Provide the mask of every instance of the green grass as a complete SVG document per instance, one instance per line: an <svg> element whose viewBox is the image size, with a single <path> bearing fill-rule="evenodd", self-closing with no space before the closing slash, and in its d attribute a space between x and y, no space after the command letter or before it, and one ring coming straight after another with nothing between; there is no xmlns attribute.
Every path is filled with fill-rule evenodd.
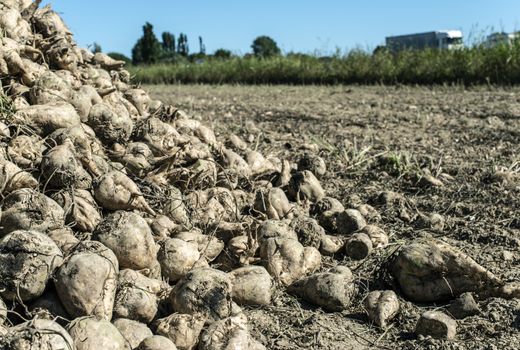
<svg viewBox="0 0 520 350"><path fill-rule="evenodd" d="M332 57L320 57L309 55L295 55L281 56L264 59L252 57L237 57L226 60L208 59L200 63L159 64L148 66L130 66L129 70L133 74L135 82L150 84L196 83L215 84L233 83L248 84L391 84L399 83L406 84L515 84L520 83L520 43L516 42L512 46L504 45L489 49L481 47L466 48L454 51L427 50L402 52L395 55L384 51L374 54L359 50L353 50L344 55L336 55Z"/></svg>

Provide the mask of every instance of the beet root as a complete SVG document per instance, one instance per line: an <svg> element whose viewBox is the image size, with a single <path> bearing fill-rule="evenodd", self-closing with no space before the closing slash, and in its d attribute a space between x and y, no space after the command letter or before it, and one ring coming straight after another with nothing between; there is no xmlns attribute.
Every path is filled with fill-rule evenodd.
<svg viewBox="0 0 520 350"><path fill-rule="evenodd" d="M465 292L474 292L489 296L499 296L510 297L520 295L518 288L511 285L506 285L495 275L480 265L467 255L446 243L432 239L419 239L404 246L400 249L391 265L391 273L396 279L404 295L411 300L419 302L433 302L450 300Z"/></svg>

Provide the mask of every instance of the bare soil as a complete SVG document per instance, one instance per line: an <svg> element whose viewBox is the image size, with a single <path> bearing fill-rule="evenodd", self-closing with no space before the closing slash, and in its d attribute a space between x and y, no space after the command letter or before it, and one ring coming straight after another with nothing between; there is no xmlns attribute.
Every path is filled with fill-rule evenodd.
<svg viewBox="0 0 520 350"><path fill-rule="evenodd" d="M449 341L417 338L413 332L419 315L426 310L438 308L445 309L448 305L417 305L401 297L401 312L390 329L383 331L367 322L361 303L368 290L390 288L400 292L383 274L385 260L400 244L418 237L430 236L440 238L457 247L506 281L520 281L520 89L494 88L371 86L302 87L283 86L147 86L153 97L172 104L201 119L222 136L231 132L238 134L266 154L271 153L294 161L315 146L328 165L328 172L321 182L328 195L339 199L346 207L362 203L373 203L381 215L369 221L383 228L390 235L391 245L358 263L341 256L326 260L323 269L342 263L353 269L359 285L359 296L350 309L342 313L328 313L294 298L279 288L273 305L268 308L251 308L247 310L253 334L270 349L417 349L520 349L520 301L495 298L478 301L481 314L458 320L457 340ZM377 206L373 199L382 191L393 191L405 196L405 203L397 206ZM443 187L432 186L421 177L427 171L442 181ZM426 218L433 213L439 213L444 219L443 225L434 225Z"/></svg>

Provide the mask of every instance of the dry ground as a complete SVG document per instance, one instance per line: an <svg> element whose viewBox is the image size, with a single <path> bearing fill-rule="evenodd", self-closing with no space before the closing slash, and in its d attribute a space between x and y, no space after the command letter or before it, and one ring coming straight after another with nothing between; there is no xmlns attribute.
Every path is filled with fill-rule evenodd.
<svg viewBox="0 0 520 350"><path fill-rule="evenodd" d="M378 274L386 256L403 242L421 236L439 237L458 247L505 280L520 282L520 90L514 89L444 87L428 88L402 87L382 87L202 86L147 86L153 96L177 106L214 127L222 135L233 132L251 141L253 147L296 161L310 144L316 144L329 169L322 183L329 195L337 198L347 206L360 202L369 203L380 191L389 190L404 194L407 203L396 210L379 208L380 218L371 219L390 234L392 245L359 264L341 256L338 260L326 260L325 267L339 263L348 265L355 270L361 294L348 311L341 313L328 313L299 301L279 291L273 307L247 310L254 334L270 349L361 349L365 348L404 349L422 348L441 349L520 349L520 301L494 298L479 301L481 313L458 322L457 340L450 342L416 338L412 331L421 311L447 305L417 305L402 299L402 310L392 327L385 332L368 324L360 304L366 290L385 287L385 279ZM426 169L443 180L443 187L424 186L418 179ZM444 218L444 227L435 226L424 217L437 212Z"/></svg>

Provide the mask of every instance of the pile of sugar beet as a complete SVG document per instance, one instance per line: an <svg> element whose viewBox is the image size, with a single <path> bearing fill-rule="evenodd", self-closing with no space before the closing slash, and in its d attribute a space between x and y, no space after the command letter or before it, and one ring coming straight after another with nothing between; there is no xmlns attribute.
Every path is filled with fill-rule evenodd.
<svg viewBox="0 0 520 350"><path fill-rule="evenodd" d="M217 140L213 131L175 108L151 99L146 92L130 83L130 76L121 61L77 47L61 18L47 6L40 9L39 1L0 0L0 71L3 94L0 130L0 190L2 195L0 229L0 349L135 349L146 350L187 349L266 349L251 336L243 306L270 306L274 290L283 290L330 313L345 310L355 300L363 299L368 319L376 327L386 328L398 313L400 298L425 304L459 299L463 310L468 297L519 297L518 287L504 282L463 253L441 240L420 239L399 245L381 268L394 279L393 288L361 292L357 276L345 265L322 269L322 255L361 260L390 244L387 233L369 222L374 208L366 204L355 208L344 208L340 199L327 197L318 179L327 171L323 160L310 152L294 163L255 151L253 145L232 134ZM418 320L416 333L449 339L455 335L457 321L443 311L428 311Z"/></svg>

